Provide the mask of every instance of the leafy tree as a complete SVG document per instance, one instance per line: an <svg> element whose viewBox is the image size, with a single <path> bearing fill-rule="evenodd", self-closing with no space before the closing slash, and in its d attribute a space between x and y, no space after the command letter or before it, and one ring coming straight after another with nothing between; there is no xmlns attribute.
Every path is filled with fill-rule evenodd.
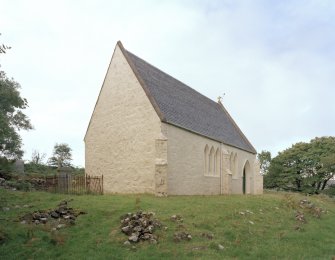
<svg viewBox="0 0 335 260"><path fill-rule="evenodd" d="M59 168L64 167L69 167L71 166L72 156L72 152L71 154L72 149L70 148L68 144L64 143L60 143L62 144L55 144L52 157L49 158L48 163L51 166Z"/></svg>
<svg viewBox="0 0 335 260"><path fill-rule="evenodd" d="M6 53L7 50L11 49L11 47L4 44L0 44L0 54L2 54ZM1 32L0 34L1 36Z"/></svg>
<svg viewBox="0 0 335 260"><path fill-rule="evenodd" d="M257 155L258 159L260 163L260 166L261 174L264 175L268 173L268 171L271 161L271 152L263 150L262 152Z"/></svg>
<svg viewBox="0 0 335 260"><path fill-rule="evenodd" d="M268 174L264 177L264 185L268 188L277 188L294 191L303 191L309 193L318 193L326 187L327 183L335 174L335 137L321 137L313 139L308 143L298 143L280 153L276 157L272 159Z"/></svg>
<svg viewBox="0 0 335 260"><path fill-rule="evenodd" d="M43 162L46 156L46 154L44 153L40 153L39 151L35 150L32 152L31 163L38 165L40 165L44 164Z"/></svg>
<svg viewBox="0 0 335 260"><path fill-rule="evenodd" d="M11 159L22 158L23 152L21 149L22 144L22 140L18 132L18 131L23 130L28 130L33 129L29 119L22 111L24 109L28 107L28 103L26 99L21 97L19 91L21 87L20 84L6 76L5 72L0 71L0 157L6 157L7 159ZM10 47L0 44L0 54L5 53Z"/></svg>

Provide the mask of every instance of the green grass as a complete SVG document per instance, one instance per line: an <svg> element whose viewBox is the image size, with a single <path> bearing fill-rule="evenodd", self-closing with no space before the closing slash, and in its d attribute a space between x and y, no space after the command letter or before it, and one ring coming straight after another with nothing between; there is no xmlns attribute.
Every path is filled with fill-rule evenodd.
<svg viewBox="0 0 335 260"><path fill-rule="evenodd" d="M307 224L300 224L294 219L298 200L306 198L299 194L277 193L270 193L260 196L173 196L165 198L159 198L148 195L133 195L75 196L38 192L17 192L0 189L0 235L3 239L0 245L0 259L164 259L310 259L332 259L335 255L335 200L322 196L316 196L308 197L314 204L327 210L319 220L306 210L305 215L307 220ZM159 244L153 245L143 242L136 244L134 248L122 244L128 238L120 232L120 216L125 213L137 211L139 209L156 212L156 216L168 229L155 232L159 237ZM61 200L74 198L70 205L74 208L84 210L88 214L79 216L75 226L62 229L55 233L50 232L47 226L24 225L20 223L19 218L26 213L41 209L54 209ZM185 241L177 243L172 240L175 232L184 228L194 237L191 241ZM172 214L180 214L184 220L182 228L170 220ZM215 234L211 241L201 236L203 232ZM22 206L28 203L32 208L15 208L16 205ZM218 250L218 244L224 245L224 250ZM9 207L10 211L3 211L2 207Z"/></svg>

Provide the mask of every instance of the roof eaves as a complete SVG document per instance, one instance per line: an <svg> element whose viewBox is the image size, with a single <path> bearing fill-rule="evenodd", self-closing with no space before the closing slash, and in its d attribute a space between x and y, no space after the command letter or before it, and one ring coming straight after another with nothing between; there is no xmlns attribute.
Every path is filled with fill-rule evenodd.
<svg viewBox="0 0 335 260"><path fill-rule="evenodd" d="M216 138L200 133L190 129L186 128L183 126L178 125L178 124L166 121L164 123L168 124L181 129L192 133L218 142L235 148L245 151L250 153L255 154L257 153L255 149L251 145L252 150L249 150L232 144L228 143L223 140L220 140Z"/></svg>

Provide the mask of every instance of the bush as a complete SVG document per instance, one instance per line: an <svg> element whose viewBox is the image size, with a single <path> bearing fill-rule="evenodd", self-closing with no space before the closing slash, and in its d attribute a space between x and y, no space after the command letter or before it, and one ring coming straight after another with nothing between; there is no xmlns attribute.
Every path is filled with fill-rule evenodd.
<svg viewBox="0 0 335 260"><path fill-rule="evenodd" d="M16 180L18 181L13 180L11 181L7 181L7 185L13 188L16 188L17 190L24 191L31 191L32 189L32 185L31 183L24 180Z"/></svg>
<svg viewBox="0 0 335 260"><path fill-rule="evenodd" d="M330 197L335 197L335 185L333 185L335 184L331 185L327 188L322 191L322 194L324 194Z"/></svg>
<svg viewBox="0 0 335 260"><path fill-rule="evenodd" d="M32 162L30 162L25 164L25 173L30 174L48 175L52 175L57 174L57 169L53 167L48 166L43 164L36 164Z"/></svg>
<svg viewBox="0 0 335 260"><path fill-rule="evenodd" d="M0 177L5 179L7 180L11 179L12 166L13 162L8 160L8 159L4 157L0 157Z"/></svg>

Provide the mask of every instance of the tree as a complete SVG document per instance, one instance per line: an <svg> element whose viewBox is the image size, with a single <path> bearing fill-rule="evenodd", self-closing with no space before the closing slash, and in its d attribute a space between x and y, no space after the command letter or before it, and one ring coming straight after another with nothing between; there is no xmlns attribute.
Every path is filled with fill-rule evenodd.
<svg viewBox="0 0 335 260"><path fill-rule="evenodd" d="M43 162L46 156L46 154L45 153L41 153L36 150L35 150L32 152L31 163L38 165L40 165L44 164Z"/></svg>
<svg viewBox="0 0 335 260"><path fill-rule="evenodd" d="M271 152L263 150L262 152L257 155L258 159L260 163L260 166L261 174L264 175L268 173L268 171L271 161Z"/></svg>
<svg viewBox="0 0 335 260"><path fill-rule="evenodd" d="M4 71L0 71L0 157L4 157L8 159L12 159L21 158L24 152L21 149L22 144L22 140L18 132L18 131L23 130L28 130L33 129L29 119L22 111L24 109L28 107L28 103L26 99L21 97L19 91L21 87L19 83L7 77ZM10 47L0 44L0 54L6 52Z"/></svg>
<svg viewBox="0 0 335 260"><path fill-rule="evenodd" d="M264 177L264 185L268 188L277 188L294 191L303 191L309 193L318 193L326 187L327 183L335 174L335 137L321 137L312 139L309 143L298 143L280 153L276 157L272 159L268 174Z"/></svg>
<svg viewBox="0 0 335 260"><path fill-rule="evenodd" d="M56 143L54 147L53 153L52 157L49 158L48 163L51 166L59 168L63 167L67 167L71 166L72 156L71 152L72 150L69 146L68 144L64 143L58 144Z"/></svg>
<svg viewBox="0 0 335 260"><path fill-rule="evenodd" d="M2 54L6 53L7 50L11 49L11 47L4 44L0 44L0 54ZM0 34L1 36L1 32Z"/></svg>

